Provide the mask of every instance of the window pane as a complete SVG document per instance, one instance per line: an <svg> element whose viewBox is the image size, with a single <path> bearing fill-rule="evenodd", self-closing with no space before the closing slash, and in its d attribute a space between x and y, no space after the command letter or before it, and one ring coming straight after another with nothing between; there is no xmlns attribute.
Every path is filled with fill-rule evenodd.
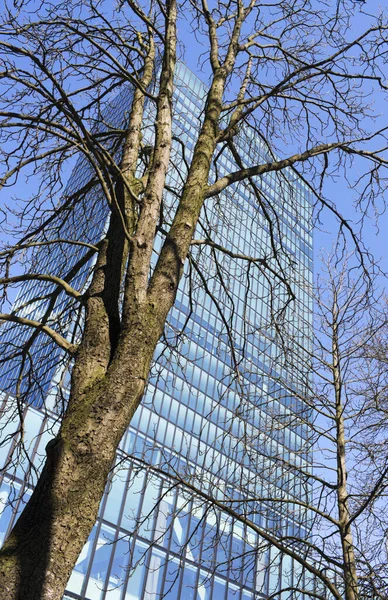
<svg viewBox="0 0 388 600"><path fill-rule="evenodd" d="M146 557L144 553L146 552L147 546L137 541L136 543L131 562L131 568L135 569L130 575L124 600L142 600L142 592L145 573L145 568L144 561Z"/></svg>
<svg viewBox="0 0 388 600"><path fill-rule="evenodd" d="M86 595L91 600L100 600L105 583L110 557L114 546L113 543L113 530L105 526L101 526L94 556L89 580Z"/></svg>
<svg viewBox="0 0 388 600"><path fill-rule="evenodd" d="M212 600L224 600L225 596L226 586L226 582L222 580L219 578L215 577L213 583Z"/></svg>
<svg viewBox="0 0 388 600"><path fill-rule="evenodd" d="M165 595L166 600L178 600L179 585L182 569L177 561L169 559L167 565L164 584L163 592Z"/></svg>
<svg viewBox="0 0 388 600"><path fill-rule="evenodd" d="M197 569L187 564L186 564L184 568L183 580L182 585L182 591L181 596L186 600L195 600L196 596L196 587L197 573Z"/></svg>
<svg viewBox="0 0 388 600"><path fill-rule="evenodd" d="M15 483L13 485L15 492L11 490L11 486L3 480L0 490L0 545L2 544L5 538L12 514L13 510L12 506L9 504L9 500L13 498L16 491L16 495L21 487Z"/></svg>
<svg viewBox="0 0 388 600"><path fill-rule="evenodd" d="M106 520L116 524L118 521L119 514L125 489L126 483L126 478L124 473L121 471L113 475L113 480L110 485L110 489L107 500L104 510L103 517Z"/></svg>
<svg viewBox="0 0 388 600"><path fill-rule="evenodd" d="M114 545L114 556L111 567L110 572L108 586L109 594L107 594L107 600L120 600L123 592L123 586L126 578L127 570L127 566L129 559L129 539L118 539Z"/></svg>
<svg viewBox="0 0 388 600"><path fill-rule="evenodd" d="M144 600L155 600L160 596L163 580L163 575L164 567L166 560L165 555L159 551L153 549L149 566L147 579L144 597Z"/></svg>
<svg viewBox="0 0 388 600"><path fill-rule="evenodd" d="M143 488L144 474L138 473L140 474L132 475L130 483L127 491L127 495L122 518L121 526L130 531L134 530L136 526L136 520L139 506L141 499Z"/></svg>
<svg viewBox="0 0 388 600"><path fill-rule="evenodd" d="M78 559L71 576L66 588L69 591L80 594L89 563L95 537L96 533L96 527L94 527L90 535L88 540L84 546Z"/></svg>

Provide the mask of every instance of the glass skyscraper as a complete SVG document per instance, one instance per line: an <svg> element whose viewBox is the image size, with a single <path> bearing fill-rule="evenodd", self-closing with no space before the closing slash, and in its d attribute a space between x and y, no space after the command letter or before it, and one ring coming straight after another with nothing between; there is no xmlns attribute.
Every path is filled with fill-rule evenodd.
<svg viewBox="0 0 388 600"><path fill-rule="evenodd" d="M101 503L99 517L80 556L68 584L66 598L96 600L178 599L191 600L247 600L267 597L282 587L308 588L311 582L300 566L268 544L243 519L270 533L307 538L310 524L308 511L290 503L280 505L278 498L308 500L311 492L309 479L297 473L310 471L308 410L299 398L304 393L302 372L308 378L305 350L311 349L312 287L311 199L305 185L291 172L266 175L256 182L259 195L273 218L272 232L250 185L238 184L207 204L195 235L199 243L211 234L213 244L195 243L164 334L157 348L145 396L117 452L117 461ZM0 516L0 542L4 538L30 492L37 475L25 457L15 465L10 459L14 445L19 411L25 412L23 442L34 466L39 469L48 439L57 428L60 404L65 402L69 377L59 350L40 334L30 349L40 377L29 386L29 405L16 406L12 393L15 378L24 366L16 355L0 380L5 425L2 431L1 462L3 469L0 498L4 508ZM177 187L186 169L182 151L189 161L198 131L207 88L181 63L176 70L174 133L175 140L168 188ZM96 243L106 226L106 210L102 196L84 194L92 223L85 224L76 210L64 233L85 242ZM47 309L50 284L24 283L15 305L21 315L38 318ZM64 273L63 257L66 253L66 273L86 250L80 247L54 249L50 246L34 254L35 267L60 275ZM271 160L264 145L248 129L241 132L235 144L246 163ZM122 127L132 92L125 90L110 102L103 117L107 127ZM64 294L58 295L55 308L64 336L76 335L77 314ZM27 330L17 325L3 326L0 349L5 353L21 345ZM66 191L67 195L87 184L91 172L81 159L72 172ZM214 177L236 168L233 158L225 152L213 168ZM87 283L91 264L86 264L72 285L81 291ZM144 128L144 140L152 143L152 112L149 107ZM283 270L291 284L296 300L287 304L289 291L279 274ZM165 221L174 207L175 195L167 191ZM257 263L238 259L238 254L262 259ZM286 352L284 339L298 348L297 352ZM163 238L159 237L154 248L156 258ZM281 598L304 598L296 592ZM240 520L233 517L232 510L244 517ZM218 252L217 243L229 252Z"/></svg>

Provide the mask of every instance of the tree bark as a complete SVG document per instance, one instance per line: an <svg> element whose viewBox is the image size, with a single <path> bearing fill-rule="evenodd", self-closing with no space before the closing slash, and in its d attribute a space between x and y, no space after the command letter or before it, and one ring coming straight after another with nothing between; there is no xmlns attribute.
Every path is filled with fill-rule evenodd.
<svg viewBox="0 0 388 600"><path fill-rule="evenodd" d="M134 173L139 150L144 109L144 94L137 88L134 94L117 187L113 192L109 229L98 253L91 283L85 295L85 321L83 338L77 353L72 373L71 391L68 405L58 436L46 446L47 460L32 496L0 552L0 597L8 600L60 600L79 554L97 517L99 506L118 445L142 397L153 350L161 334L161 327L155 327L148 317L147 303L133 311L127 334L122 331L119 302L123 274L131 246L125 234L132 233L136 225L135 188L139 186ZM141 82L144 89L151 83L155 53L152 38ZM116 351L121 333L127 339L125 356Z"/></svg>
<svg viewBox="0 0 388 600"><path fill-rule="evenodd" d="M351 527L350 522L351 517L349 509L349 500L347 486L346 451L344 411L342 395L343 389L341 373L339 339L338 336L338 318L339 312L338 307L337 294L335 291L333 304L332 345L332 354L333 362L332 367L335 397L335 413L336 435L337 457L337 490L338 524L341 538L345 596L345 600L358 600L358 582L355 557Z"/></svg>
<svg viewBox="0 0 388 600"><path fill-rule="evenodd" d="M47 445L47 461L32 496L3 547L0 574L0 594L2 598L22 600L60 600L73 567L95 521L107 478L114 459L116 448L142 397L153 351L162 331L146 309L143 314L138 314L131 331L131 340L127 340L124 356L118 352L104 379L96 383L85 392L72 397L58 437Z"/></svg>
<svg viewBox="0 0 388 600"><path fill-rule="evenodd" d="M192 162L171 229L167 236L151 280L149 274L154 240L170 157L172 134L172 100L176 45L176 4L171 0L168 4L165 49L158 96L154 152L146 186L142 195L138 217L134 215L133 194L124 192L131 186L140 140L140 120L132 118L132 139L126 139L123 166L125 174L123 202L113 202L110 226L97 260L91 285L86 296L86 313L84 335L73 367L70 399L58 436L47 447L47 460L36 489L0 553L0 596L11 600L60 600L78 556L97 517L99 505L118 445L140 403L145 387L154 350L162 333L168 313L173 305L187 255L205 197L211 162L217 139L225 82L235 60L235 52L244 14L237 20L224 64L215 69L206 104L204 119L194 152ZM122 315L118 311L120 289L124 264L126 269ZM145 104L139 101L133 103L141 112ZM132 226L134 231L131 240L125 238ZM124 213L126 232L121 226Z"/></svg>

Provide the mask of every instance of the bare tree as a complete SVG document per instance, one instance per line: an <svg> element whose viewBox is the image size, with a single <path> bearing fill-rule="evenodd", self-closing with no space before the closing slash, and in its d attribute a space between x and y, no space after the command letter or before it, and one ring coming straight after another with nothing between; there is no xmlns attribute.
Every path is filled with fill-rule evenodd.
<svg viewBox="0 0 388 600"><path fill-rule="evenodd" d="M303 386L290 386L290 377L272 379L272 385L282 394L289 393L295 404L301 403L303 410L293 405L291 414L282 404L276 409L273 389L263 400L272 411L270 426L261 422L261 429L247 428L240 439L249 457L249 448L259 448L262 458L262 475L269 482L258 496L254 481L240 480L238 499L216 490L205 492L193 478L169 475L184 488L195 491L195 497L204 501L208 511L218 509L257 535L251 551L246 550L245 557L259 555L266 557L262 562L261 582L256 589L271 598L294 598L296 594L307 594L308 598L359 600L366 598L387 599L387 529L386 501L388 486L387 423L387 333L386 298L377 292L375 278L366 277L351 255L345 259L338 249L326 261L326 270L319 275L316 293L316 322L315 343L312 349L294 349L295 336L287 337L283 329L283 344L288 347L287 357ZM305 534L289 530L287 518L300 510L304 515ZM308 441L299 448L289 439L303 424L308 430ZM292 576L286 559L292 559L303 568L304 576ZM290 448L289 457L268 444L268 440L282 440L284 445ZM297 496L287 484L301 481L302 486ZM266 518L264 528L255 518L258 514ZM249 403L242 403L241 410L248 411ZM279 356L274 360L279 370ZM219 536L226 539L225 530ZM273 485L280 478L282 484Z"/></svg>
<svg viewBox="0 0 388 600"><path fill-rule="evenodd" d="M267 379L272 385L267 397L263 393L261 405L271 416L267 422L261 420L260 427L248 427L233 439L244 448L242 456L245 466L251 460L259 470L263 485L259 488L255 479L239 477L236 494L227 490L237 486L233 477L205 476L173 469L171 464L149 464L136 458L139 468L146 465L156 488L158 476L163 478L162 493L155 495L148 514L143 512L133 528L144 528L153 514L159 524L155 540L156 544L175 531L183 562L185 554L196 555L201 544L206 545L202 567L207 569L206 559L216 572L230 571L236 579L246 583L249 577L256 577L255 590L270 598L294 598L304 594L310 598L362 599L387 597L386 539L384 533L387 529L386 502L388 481L386 436L387 416L386 302L354 263L354 256L342 261L336 254L326 264L326 272L320 274L316 298L317 332L313 349L293 351L294 336L286 338L283 330L283 342L288 348L287 356L303 386L290 386L290 377ZM171 568L162 566L172 589L179 577L177 565ZM252 405L241 396L240 410L249 424ZM302 428L309 432L305 444L294 442ZM296 530L294 516L299 512L303 517L296 520L304 526L304 532ZM240 528L246 544L236 542L236 529ZM276 440L289 449L288 455L277 448ZM293 404L282 403L282 394L288 394ZM226 555L222 551L232 544L236 550ZM219 443L228 447L230 432ZM180 501L173 509L178 487ZM279 370L279 357L273 360ZM124 464L130 464L133 459L125 459ZM299 576L295 565L301 566ZM299 361L304 356L308 364Z"/></svg>
<svg viewBox="0 0 388 600"><path fill-rule="evenodd" d="M355 243L362 258L362 244L337 205L325 198L324 180L344 172L358 191L357 202L362 214L375 202L384 185L386 130L375 128L368 96L371 86L378 94L386 92L381 72L386 50L386 27L383 15L368 17L369 27L352 39L349 35L354 3L338 2L334 8L299 0L262 6L253 0L214 3L140 2L127 0L113 10L109 3L67 2L54 7L43 2L37 12L29 13L30 3L22 2L16 12L5 8L1 28L1 126L5 168L2 187L16 186L25 173L34 183L33 194L12 206L3 223L8 238L1 253L5 308L9 290L27 280L40 281L39 292L24 305L1 313L2 322L29 328L21 348L17 339L6 351L2 362L18 360L17 372L10 375L19 413L27 399L40 394L38 373L44 359L57 366L66 356L72 365L70 395L57 436L47 445L47 459L31 498L1 551L0 588L4 598L61 598L72 568L93 525L118 445L143 395L154 351L161 337L187 261L206 287L192 249L201 245L211 249L212 256L226 254L258 271L283 290L284 306L274 307L275 329L294 296L292 279L293 259L282 242L278 211L260 182L267 172L276 176L280 186L288 186L285 173L296 172L316 197L318 205L330 208ZM210 61L209 84L192 153L173 138L174 83L177 55L177 20L189 6L191 24ZM208 203L232 192L239 185L248 186L256 203L258 222L270 230L271 254L253 257L233 251L214 241L205 216ZM261 138L265 159L247 165L240 144L243 136ZM78 155L88 167L86 179L76 181L60 196L69 163ZM103 106L117 92L127 107L124 122L114 121ZM30 349L44 335L48 341L37 364ZM171 186L166 175L172 168L179 173L178 184ZM100 213L100 228L94 228L88 216ZM68 267L52 273L60 255ZM33 249L43 247L46 259L43 272L41 258ZM354 168L366 164L360 177L353 179ZM53 341L62 353L51 354ZM198 230L204 231L202 239L194 239ZM156 260L153 251L161 238ZM103 216L110 213L106 230Z"/></svg>
<svg viewBox="0 0 388 600"><path fill-rule="evenodd" d="M318 411L316 423L319 427L320 440L315 451L322 456L322 471L317 461L315 471L321 474L332 489L326 502L332 516L335 534L323 540L325 547L331 550L340 566L339 582L346 599L356 599L366 597L387 598L386 546L383 533L387 527L385 512L388 478L386 437L387 383L386 357L376 349L386 347L387 326L386 313L386 301L381 296L379 301L357 272L349 257L348 261L330 260L318 287L318 312L320 320L319 347L316 351L319 393L315 395L314 410ZM335 506L330 506L330 497Z"/></svg>
<svg viewBox="0 0 388 600"><path fill-rule="evenodd" d="M286 588L280 580L271 598L282 594L307 593L310 597L355 600L366 598L387 598L386 498L388 487L387 424L387 331L386 298L376 290L376 278L366 277L352 257L345 258L343 249L339 253L338 249L326 261L326 270L319 275L315 296L315 312L316 326L314 347L306 353L304 348L294 353L295 338L289 338L289 357L298 356L293 366L304 385L305 396L289 385L289 378L277 381L280 390L287 390L304 404L305 412L295 412L293 422L284 410L273 414L272 425L280 435L283 430L296 431L301 423L308 426L312 470L304 461L306 446L300 450L299 470L305 477L305 494L297 498L287 493L253 498L245 489L245 500L233 508L247 507L253 499L264 508L281 507L300 507L306 512L309 533L302 537L290 536L281 520L272 535L280 556L294 554L307 573L308 585L298 582ZM295 462L273 452L266 456L267 460L296 476ZM252 518L244 509L239 518L247 517ZM260 433L262 443L267 432ZM301 369L304 357L308 362Z"/></svg>

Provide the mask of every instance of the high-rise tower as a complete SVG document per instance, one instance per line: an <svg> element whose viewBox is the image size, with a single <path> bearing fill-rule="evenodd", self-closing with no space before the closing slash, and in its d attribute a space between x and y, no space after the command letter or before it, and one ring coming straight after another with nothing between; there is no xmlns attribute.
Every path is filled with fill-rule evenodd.
<svg viewBox="0 0 388 600"><path fill-rule="evenodd" d="M304 508L276 502L275 498L309 498L310 483L298 475L298 468L309 472L308 435L308 411L298 397L303 395L300 375L307 363L304 351L310 348L312 307L309 293L312 277L311 203L306 187L291 172L266 175L256 183L266 202L274 207L278 221L271 232L249 187L234 187L206 207L197 231L198 241L206 240L211 230L213 244L193 244L193 261L189 263L163 336L158 346L146 393L117 453L117 464L102 500L99 517L69 581L66 598L95 600L188 599L213 600L266 598L280 587L309 587L299 563L283 556L243 521L247 519L265 532L306 538L309 515ZM40 335L31 350L42 375L29 391L32 405L26 410L24 442L35 465L41 460L51 429L55 429L59 402L66 401L67 373L61 364L60 351ZM178 148L190 159L206 93L205 86L181 63L176 71L174 137ZM103 201L94 195L89 227L73 218L66 233L93 244L99 239L107 221ZM36 283L25 283L15 305L24 316L37 317L45 308L46 283L37 295ZM2 481L1 498L4 502L13 489L28 496L30 487L24 485L25 463L13 470L10 464ZM265 146L247 131L242 131L237 140L241 157L268 160ZM114 128L123 123L131 91L126 90L109 104L103 121ZM21 363L17 357L0 380L6 417L14 411L12 384ZM36 252L35 261L60 274L62 249ZM274 271L272 260L275 243L279 262L290 279L297 300L287 305L287 290ZM87 184L90 174L81 160L69 180L67 195ZM57 299L57 311L63 310L62 333L74 332L76 314L68 310L65 295ZM0 516L0 534L4 538L23 500L10 504ZM20 326L7 326L0 343L20 345L24 334ZM184 161L173 164L169 184L175 183L186 169ZM224 154L217 163L219 174L230 169L234 158ZM1 458L5 466L14 441L4 436ZM87 250L77 247L68 258L67 269ZM281 339L294 339L297 353L287 354ZM81 290L86 283L90 268L86 264L76 283ZM262 267L239 259L235 256L260 257ZM152 143L152 128L145 123L144 140ZM166 205L174 205L174 194L167 192ZM221 244L229 252L217 254L217 244ZM282 337L275 325L282 316ZM14 427L11 417L5 435ZM243 516L241 520L233 518L233 511ZM257 500L272 497L273 503ZM41 302L29 302L38 295Z"/></svg>

